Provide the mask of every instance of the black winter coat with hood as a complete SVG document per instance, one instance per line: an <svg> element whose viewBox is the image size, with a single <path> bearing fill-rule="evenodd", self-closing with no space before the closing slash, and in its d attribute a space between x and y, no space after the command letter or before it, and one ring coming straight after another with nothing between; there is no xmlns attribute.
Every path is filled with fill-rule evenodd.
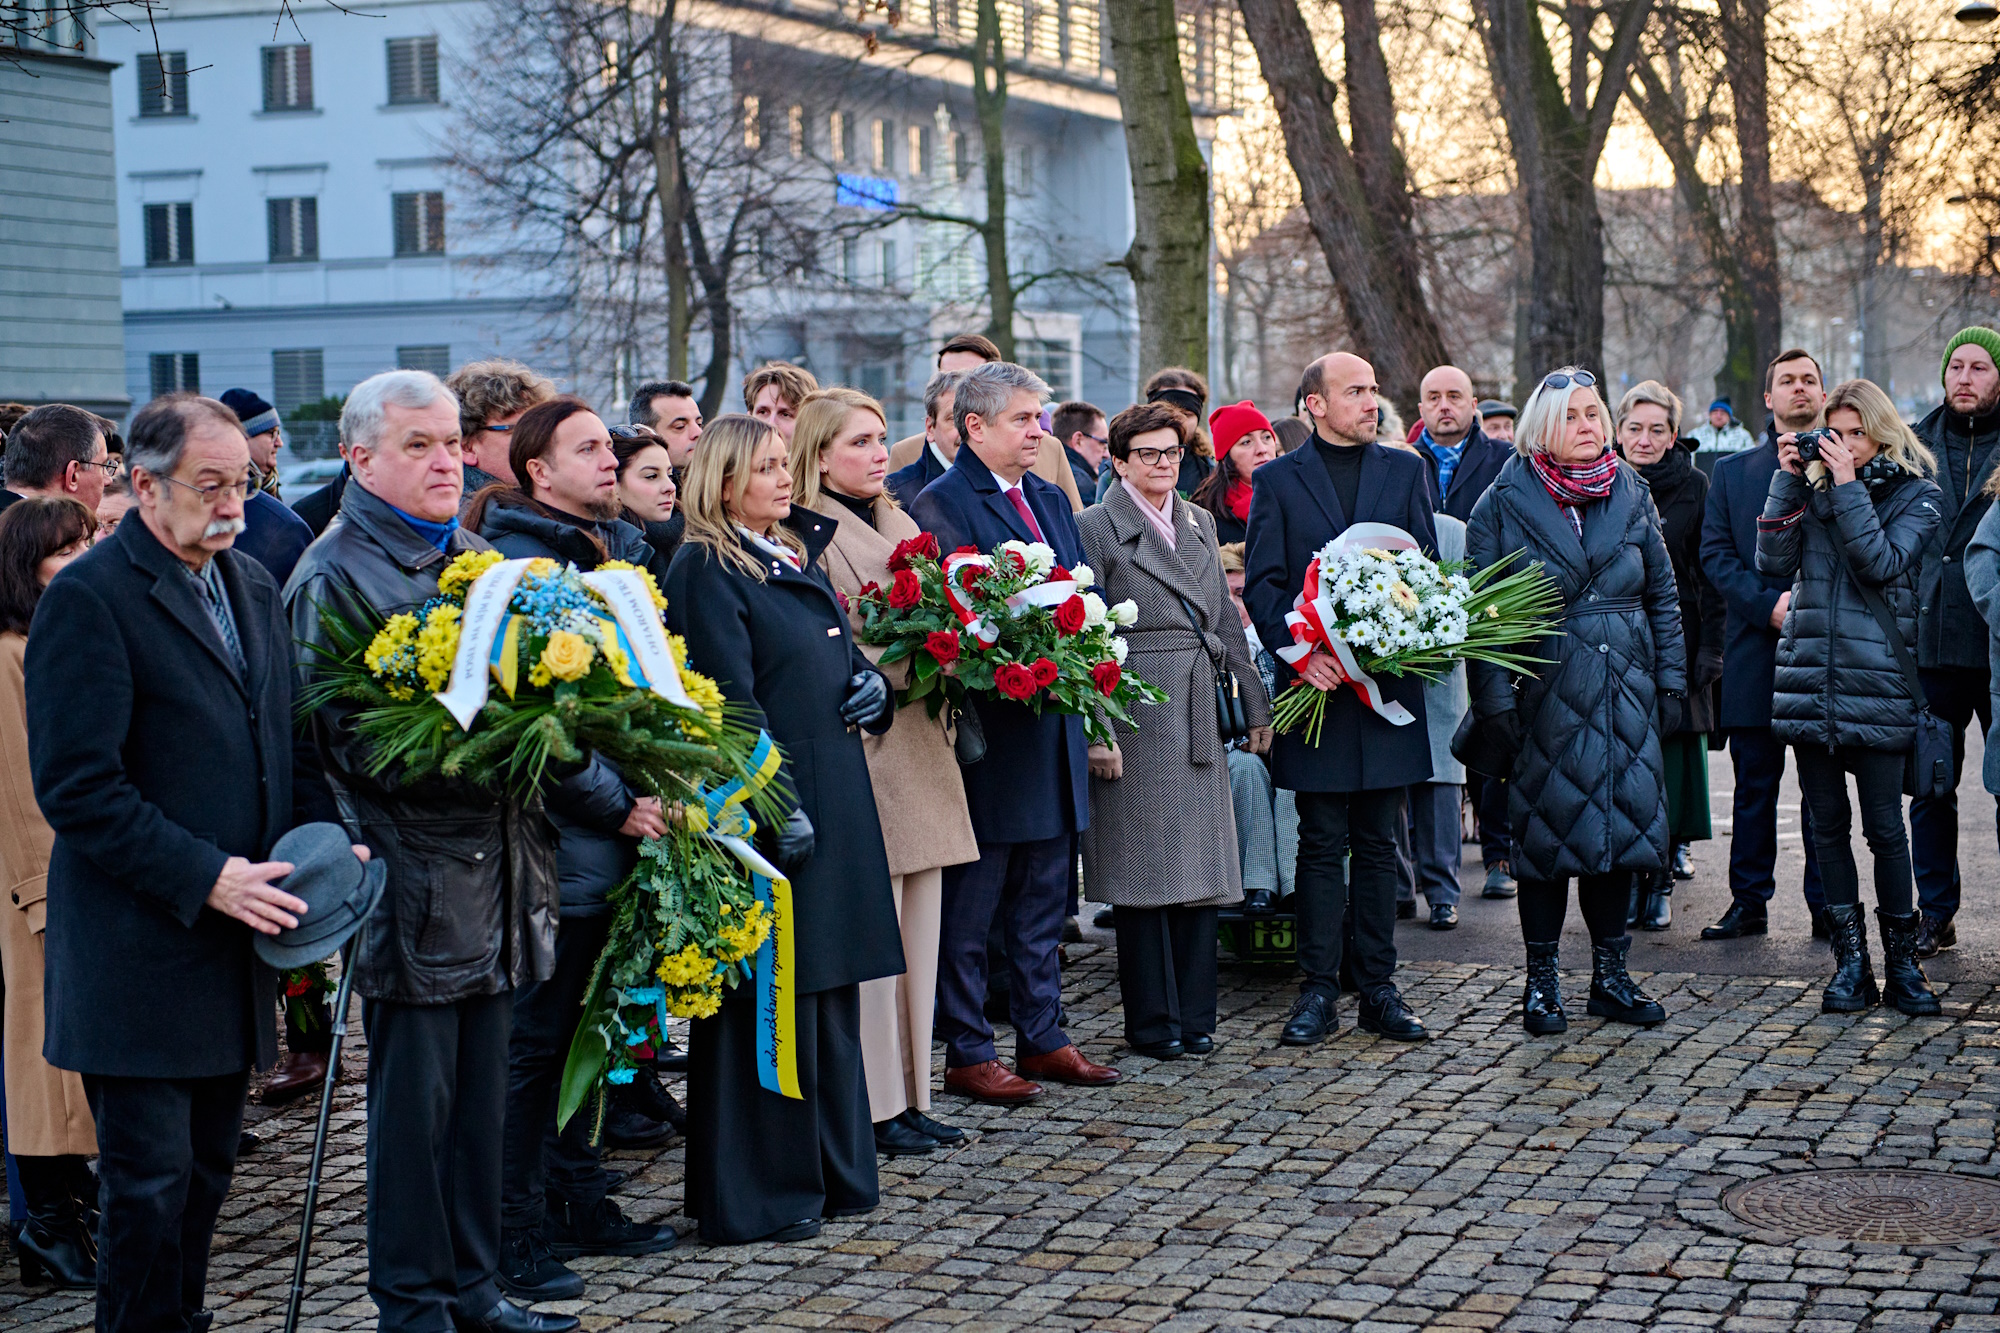
<svg viewBox="0 0 2000 1333"><path fill-rule="evenodd" d="M1473 713L1481 721L1517 708L1523 744L1507 788L1515 875L1546 880L1667 866L1668 831L1658 719L1659 692L1686 692L1687 665L1673 570L1650 491L1635 470L1621 462L1609 496L1584 507L1581 540L1524 457L1510 459L1470 514L1467 555L1475 568L1540 562L1561 588L1566 611L1562 634L1542 641L1533 653L1551 661L1534 675L1515 676L1501 667L1469 663Z"/></svg>
<svg viewBox="0 0 2000 1333"><path fill-rule="evenodd" d="M2000 408L1971 418L1942 403L1912 428L1937 459L1940 520L1924 551L1918 585L1918 630L1915 642L1920 668L1984 669L1988 666L1986 626L1967 587L1964 561L1967 547L1993 500L1985 491L2000 453Z"/></svg>
<svg viewBox="0 0 2000 1333"><path fill-rule="evenodd" d="M1716 686L1723 673L1725 610L1723 600L1701 565L1700 546L1709 485L1706 475L1695 465L1693 451L1676 445L1659 462L1637 468L1652 494L1675 577L1689 679L1686 704L1677 732L1710 733L1718 728L1719 702Z"/></svg>
<svg viewBox="0 0 2000 1333"><path fill-rule="evenodd" d="M1890 643L1863 600L1855 578L1881 590L1906 645L1915 643L1918 623L1918 584L1922 557L1941 521L1940 492L1935 483L1884 462L1886 476L1818 489L1783 468L1774 473L1758 534L1757 557L1760 573L1794 580L1776 659L1772 730L1779 741L1793 745L1856 746L1895 752L1908 752L1915 737L1916 708ZM1836 542L1836 532L1852 563L1852 573Z"/></svg>

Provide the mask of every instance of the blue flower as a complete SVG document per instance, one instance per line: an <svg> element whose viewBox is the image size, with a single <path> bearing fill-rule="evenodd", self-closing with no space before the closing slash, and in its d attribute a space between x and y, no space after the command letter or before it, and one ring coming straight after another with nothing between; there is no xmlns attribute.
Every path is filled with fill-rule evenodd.
<svg viewBox="0 0 2000 1333"><path fill-rule="evenodd" d="M617 1085L628 1085L634 1081L635 1070L631 1068L622 1068L609 1071L606 1077L608 1082Z"/></svg>
<svg viewBox="0 0 2000 1333"><path fill-rule="evenodd" d="M643 1028L631 1032L626 1036L625 1044L629 1047L644 1044L649 1038L649 1032Z"/></svg>
<svg viewBox="0 0 2000 1333"><path fill-rule="evenodd" d="M663 998L663 988L658 986L628 989L622 991L625 1001L630 1004L645 1006L654 1005Z"/></svg>

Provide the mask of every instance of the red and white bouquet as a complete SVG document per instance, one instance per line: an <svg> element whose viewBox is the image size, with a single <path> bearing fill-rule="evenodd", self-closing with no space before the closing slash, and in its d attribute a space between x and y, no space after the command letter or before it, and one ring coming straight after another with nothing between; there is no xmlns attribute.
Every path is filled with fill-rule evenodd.
<svg viewBox="0 0 2000 1333"><path fill-rule="evenodd" d="M1007 541L988 554L968 545L943 555L934 536L926 533L898 544L888 562L892 586L866 585L858 595L862 642L885 647L881 663L910 662L910 675L901 702L923 699L932 717L948 702L960 705L967 691L1019 702L1041 713L1044 709L1082 716L1092 742L1110 743L1113 721L1136 729L1130 710L1136 702L1164 702L1166 692L1122 671L1128 647L1117 631L1136 620L1136 608L1129 600L1110 607L1091 589L1095 578L1087 566L1063 568L1047 544Z"/></svg>

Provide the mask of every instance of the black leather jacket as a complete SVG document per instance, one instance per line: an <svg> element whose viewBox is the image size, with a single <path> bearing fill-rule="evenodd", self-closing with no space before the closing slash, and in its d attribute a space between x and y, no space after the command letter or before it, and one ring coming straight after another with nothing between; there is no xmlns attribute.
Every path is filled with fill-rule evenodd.
<svg viewBox="0 0 2000 1333"><path fill-rule="evenodd" d="M338 700L313 714L308 726L341 821L388 866L388 886L360 938L355 987L366 997L411 1004L443 1004L498 992L551 975L558 914L554 834L538 800L530 807L501 801L464 783L434 777L406 782L395 770L368 777L365 746L350 726L355 704ZM320 610L327 607L357 623L415 609L436 594L438 577L451 557L488 544L463 530L453 534L443 553L356 481L345 488L340 515L302 557L284 591L294 636L306 646L324 642ZM301 678L309 680L315 655L307 647L300 654Z"/></svg>

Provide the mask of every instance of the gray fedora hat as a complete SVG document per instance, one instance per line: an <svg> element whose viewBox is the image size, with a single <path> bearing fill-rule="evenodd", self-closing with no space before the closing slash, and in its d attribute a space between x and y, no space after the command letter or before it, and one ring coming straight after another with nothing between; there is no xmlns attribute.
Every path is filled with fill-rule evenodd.
<svg viewBox="0 0 2000 1333"><path fill-rule="evenodd" d="M386 881L387 864L378 858L362 863L354 854L350 837L339 825L322 822L298 826L281 837L269 853L269 860L291 862L295 869L277 886L307 903L308 909L296 926L273 935L256 934L255 949L262 961L279 970L302 967L322 960L337 952L359 929L380 900Z"/></svg>

